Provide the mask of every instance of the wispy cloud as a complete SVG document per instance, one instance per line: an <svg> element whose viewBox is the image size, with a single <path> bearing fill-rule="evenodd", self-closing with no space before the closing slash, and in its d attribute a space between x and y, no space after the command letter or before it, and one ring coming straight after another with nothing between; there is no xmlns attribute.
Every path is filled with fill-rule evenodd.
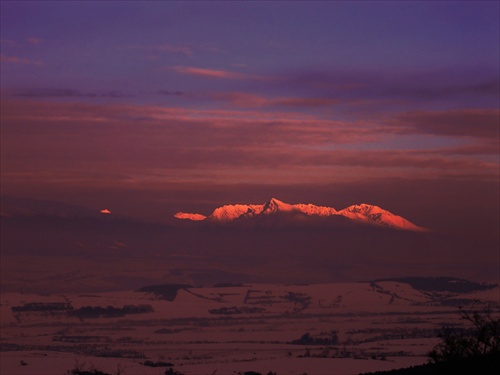
<svg viewBox="0 0 500 375"><path fill-rule="evenodd" d="M232 92L228 93L214 93L205 96L211 99L216 100L226 101L240 107L279 107L302 108L308 108L330 106L340 103L340 100L331 98L311 97L312 98L294 97L282 97L272 98L241 92Z"/></svg>
<svg viewBox="0 0 500 375"><path fill-rule="evenodd" d="M1 38L0 40L0 44L5 45L15 45L17 44L14 40L10 39Z"/></svg>
<svg viewBox="0 0 500 375"><path fill-rule="evenodd" d="M152 52L159 52L170 53L181 54L187 56L192 56L194 52L192 49L186 46L178 46L170 44L164 43L166 44L152 45L148 45L150 46L144 45L145 46L137 45L130 45L124 48L135 50L140 50Z"/></svg>
<svg viewBox="0 0 500 375"><path fill-rule="evenodd" d="M38 66L44 65L43 62L39 61L40 60L35 60L13 56L0 55L0 62L5 63L21 64L26 65L40 65Z"/></svg>
<svg viewBox="0 0 500 375"><path fill-rule="evenodd" d="M184 96L189 95L184 92L180 91L179 91L160 90L157 91L153 93L155 94L167 96Z"/></svg>
<svg viewBox="0 0 500 375"><path fill-rule="evenodd" d="M43 39L42 39L38 37L32 37L34 36L27 38L26 41L27 43L36 45L44 42Z"/></svg>
<svg viewBox="0 0 500 375"><path fill-rule="evenodd" d="M60 88L43 88L41 89L16 89L6 90L7 95L14 97L39 98L115 98L132 97L133 95L125 93L114 91L92 92L84 92L79 90Z"/></svg>

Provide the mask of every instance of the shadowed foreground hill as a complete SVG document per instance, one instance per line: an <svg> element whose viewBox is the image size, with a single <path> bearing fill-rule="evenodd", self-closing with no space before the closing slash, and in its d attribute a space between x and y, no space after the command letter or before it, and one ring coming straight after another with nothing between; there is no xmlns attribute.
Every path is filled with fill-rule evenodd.
<svg viewBox="0 0 500 375"><path fill-rule="evenodd" d="M445 363L430 363L428 364L395 370L365 373L359 375L444 375L467 374L496 375L500 372L500 353L480 357L457 360Z"/></svg>

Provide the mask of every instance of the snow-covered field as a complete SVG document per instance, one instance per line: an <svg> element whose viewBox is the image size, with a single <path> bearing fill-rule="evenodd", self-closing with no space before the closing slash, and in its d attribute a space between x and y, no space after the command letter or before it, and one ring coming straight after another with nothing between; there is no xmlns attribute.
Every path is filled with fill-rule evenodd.
<svg viewBox="0 0 500 375"><path fill-rule="evenodd" d="M498 311L499 288L466 293L420 290L400 281L374 282L297 285L254 284L196 288L171 285L150 289L156 291L134 291L105 293L41 295L37 294L5 293L1 295L1 335L0 374L63 374L74 368L97 369L113 374L163 374L169 363L175 370L187 374L232 374L247 371L256 371L265 374L271 371L281 374L357 374L361 372L393 369L426 363L426 354L438 341L437 334L442 325L461 325L465 322L460 319L459 306Z"/></svg>

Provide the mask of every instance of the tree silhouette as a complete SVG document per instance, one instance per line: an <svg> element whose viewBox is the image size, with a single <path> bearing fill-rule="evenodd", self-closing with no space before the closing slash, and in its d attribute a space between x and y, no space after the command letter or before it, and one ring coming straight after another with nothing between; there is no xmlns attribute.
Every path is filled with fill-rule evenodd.
<svg viewBox="0 0 500 375"><path fill-rule="evenodd" d="M433 348L429 355L432 363L440 363L479 357L488 356L500 356L500 317L493 318L490 313L484 314L477 312L469 313L463 310L462 318L468 321L472 326L466 330L458 330L444 329L440 335L442 341Z"/></svg>

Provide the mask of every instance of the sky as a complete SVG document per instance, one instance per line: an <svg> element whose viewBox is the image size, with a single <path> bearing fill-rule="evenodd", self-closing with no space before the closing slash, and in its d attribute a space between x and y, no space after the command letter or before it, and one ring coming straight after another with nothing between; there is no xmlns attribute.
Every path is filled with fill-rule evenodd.
<svg viewBox="0 0 500 375"><path fill-rule="evenodd" d="M223 203L262 203L274 196L289 203L315 203L340 208L363 202L379 205L424 227L474 231L498 240L500 5L498 1L389 1L275 2L1 1L1 194L64 201L162 221L180 210L207 214Z"/></svg>

